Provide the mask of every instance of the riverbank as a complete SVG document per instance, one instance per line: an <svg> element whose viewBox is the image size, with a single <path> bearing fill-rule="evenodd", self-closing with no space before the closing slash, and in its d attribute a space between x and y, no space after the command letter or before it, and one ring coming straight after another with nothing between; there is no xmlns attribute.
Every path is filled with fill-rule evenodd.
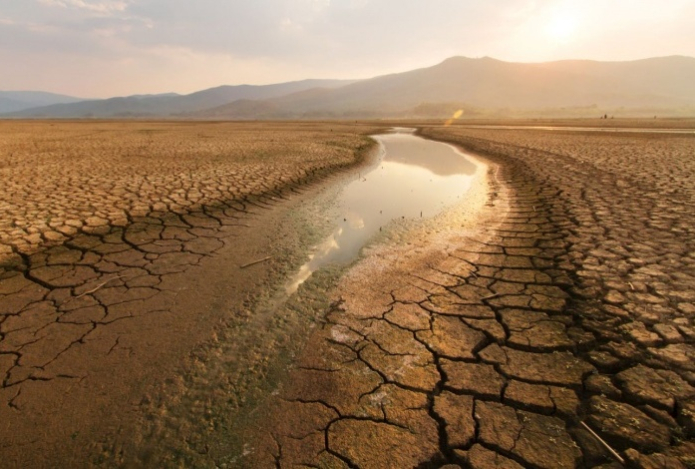
<svg viewBox="0 0 695 469"><path fill-rule="evenodd" d="M180 450L178 446L198 448L188 418L197 424L214 425L204 403L184 400L185 390L196 390L205 368L216 362L227 373L227 364L212 360L224 338L232 345L266 290L279 283L302 259L314 236L286 217L322 184L331 185L349 170L368 163L369 134L377 128L335 124L206 124L196 123L4 122L3 158L6 181L1 198L7 210L0 227L2 270L0 277L0 432L4 467L85 467L92 464L117 465L126 460L152 461ZM232 362L237 370L249 363L247 375L259 379L268 369L251 346ZM255 380L222 381L240 392L226 396L229 410L241 406L245 387ZM173 421L181 425L180 431L164 434ZM170 436L172 440L147 440L154 435ZM266 257L265 262L243 267Z"/></svg>
<svg viewBox="0 0 695 469"><path fill-rule="evenodd" d="M139 465L185 465L191 467L238 465L240 456L250 451L249 432L260 425L272 424L268 416L279 388L283 386L313 331L323 323L323 313L330 308L338 282L358 253L361 243L370 241L361 233L343 245L346 223L361 221L367 231L393 249L417 229L424 240L435 232L450 231L473 216L475 204L459 202L466 212L448 211L434 218L420 219L419 210L439 211L441 200L436 197L415 210L388 203L397 193L367 193L364 188L371 183L383 188L383 181L392 179L405 169L427 180L401 181L400 191L406 193L419 186L430 187L436 175L424 169L392 161L414 155L408 152L409 146L393 148L388 143L379 149L380 159L343 178L335 178L287 213L285 223L295 223L321 234L322 220L330 230L314 244L330 247L339 263L322 266L307 277L296 292L286 295L283 288L272 288L265 291L270 294L249 310L249 321L242 326L222 331L214 346L203 351L189 382L177 390L162 393L163 397L158 406L164 412L153 411L166 423L148 436L144 446L150 448L150 454L130 451L134 458L121 462ZM433 147L443 157L453 159L452 163L419 161L426 169L433 163L435 170L449 169L452 181L466 182L458 190L459 196L467 201L470 195L479 205L485 202L485 168L456 153L448 145L430 142L408 135L391 134L377 138L412 145L417 155L424 148ZM371 200L368 206L360 207L352 197L355 191ZM191 410L202 402L206 408L205 416ZM316 260L328 251L319 249L308 254ZM465 173L474 173L472 195L468 189L469 176ZM241 398L240 406L229 406L230 399ZM454 202L457 196L445 193L440 195ZM258 464L246 461L242 465L253 466ZM462 167L466 172L457 176Z"/></svg>
<svg viewBox="0 0 695 469"><path fill-rule="evenodd" d="M486 185L478 185L471 212L454 211L420 225L404 223L365 252L365 259L344 275L333 270L314 275L279 315L257 315L274 298L253 294L278 283L303 262L298 249L323 238L320 219L327 206L294 210L316 195L302 183L212 211L183 216L141 217L115 236L95 231L54 250L19 258L31 262L37 286L5 274L0 282L3 310L0 364L8 369L1 396L9 403L0 412L3 460L15 465L247 467L252 460L256 467L297 464L334 467L597 467L621 467L609 450L581 424L586 424L632 467L689 467L692 463L695 315L693 242L694 138L684 135L474 129L436 126L421 128L422 135L455 143L480 155L490 169ZM72 332L95 323L95 331L62 343L53 329L60 326ZM15 333L27 341L22 353L7 350ZM292 231L318 219L318 231ZM35 325L16 328L14 315ZM242 327L260 334L243 336ZM235 414L242 407L258 411ZM279 360L266 359L269 349Z"/></svg>
<svg viewBox="0 0 695 469"><path fill-rule="evenodd" d="M375 258L368 257L344 277L320 329L315 332L278 397L267 421L251 438L246 457L264 467L298 464L332 467L539 467L623 467L621 460L631 467L691 467L693 459L694 329L692 203L693 138L689 136L576 134L510 130L484 130L437 126L421 130L423 135L455 143L481 155L495 170L489 202L474 225L460 230L458 239L443 246L417 245L417 237L402 240L414 244L388 249Z"/></svg>

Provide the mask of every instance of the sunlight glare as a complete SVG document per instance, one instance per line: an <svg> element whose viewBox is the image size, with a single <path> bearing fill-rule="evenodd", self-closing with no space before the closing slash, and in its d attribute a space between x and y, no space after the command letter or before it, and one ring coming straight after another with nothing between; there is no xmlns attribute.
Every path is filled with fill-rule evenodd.
<svg viewBox="0 0 695 469"><path fill-rule="evenodd" d="M456 120L460 118L464 114L464 110L462 109L460 109L456 111L452 117L445 122L445 126L450 126Z"/></svg>
<svg viewBox="0 0 695 469"><path fill-rule="evenodd" d="M576 18L565 12L556 15L551 19L546 29L546 32L549 37L557 41L566 41L572 37L577 27L577 23Z"/></svg>

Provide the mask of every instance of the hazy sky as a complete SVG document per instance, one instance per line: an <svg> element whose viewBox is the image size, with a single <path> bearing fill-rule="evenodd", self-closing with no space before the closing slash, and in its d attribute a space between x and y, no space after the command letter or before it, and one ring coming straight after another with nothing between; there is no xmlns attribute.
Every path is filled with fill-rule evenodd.
<svg viewBox="0 0 695 469"><path fill-rule="evenodd" d="M175 92L186 93L223 84L265 84L308 78L364 78L433 65L448 57L456 55L471 57L489 56L508 61L533 62L566 59L629 60L656 56L677 55L695 56L695 0L235 0L0 0L0 90L43 90L85 97L103 97L141 93Z"/></svg>

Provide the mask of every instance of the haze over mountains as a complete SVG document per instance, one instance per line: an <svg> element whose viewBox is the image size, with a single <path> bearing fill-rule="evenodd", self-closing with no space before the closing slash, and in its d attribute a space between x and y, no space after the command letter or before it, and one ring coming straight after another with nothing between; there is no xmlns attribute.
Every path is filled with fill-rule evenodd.
<svg viewBox="0 0 695 469"><path fill-rule="evenodd" d="M0 91L0 113L7 113L56 104L73 103L81 101L80 98L45 92L37 91Z"/></svg>
<svg viewBox="0 0 695 469"><path fill-rule="evenodd" d="M76 118L86 117L97 118L120 117L146 117L151 116L164 117L199 111L243 99L263 100L317 87L332 87L353 83L355 80L304 80L278 84L257 86L251 85L221 86L185 95L172 93L153 95L137 95L99 100L82 100L68 104L56 104L40 107L35 107L12 113L11 117L43 117Z"/></svg>
<svg viewBox="0 0 695 469"><path fill-rule="evenodd" d="M478 59L454 57L432 67L356 81L336 80L310 80L261 86L244 85L218 87L183 96L173 94L58 103L10 112L2 117L69 118L94 117L166 117L214 119L366 118L371 117L445 117L462 108L470 116L531 115L591 116L606 112L628 115L695 115L695 57L672 56L625 62L565 61L538 63L512 63L485 57Z"/></svg>

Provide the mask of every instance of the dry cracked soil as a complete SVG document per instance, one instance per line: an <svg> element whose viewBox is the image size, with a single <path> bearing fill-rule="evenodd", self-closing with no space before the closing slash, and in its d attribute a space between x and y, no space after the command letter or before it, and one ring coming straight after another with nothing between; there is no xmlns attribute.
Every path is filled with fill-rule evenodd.
<svg viewBox="0 0 695 469"><path fill-rule="evenodd" d="M452 232L429 230L411 234L406 247L373 248L340 282L321 328L316 329L291 373L270 403L242 466L373 468L568 468L577 467L686 468L695 467L695 360L693 316L695 273L694 217L695 135L475 129L454 125L422 127L420 135L453 143L476 154L489 165L489 199L474 221L447 222L458 227Z"/></svg>
<svg viewBox="0 0 695 469"><path fill-rule="evenodd" d="M405 226L366 249L361 260L339 277L310 282L282 313L259 321L257 292L286 274L279 260L255 264L253 274L239 267L272 254L296 265L297 247L269 247L286 234L281 213L292 212L291 198L306 200L298 188L362 161L372 127L342 124L2 123L3 177L0 235L4 269L0 278L0 452L7 467L106 467L547 468L695 468L695 203L695 135L469 128L463 125L421 125L420 135L452 143L474 153L487 167L467 203L425 223ZM257 353L241 364L259 373L229 375L218 363ZM271 322L277 333L240 339L243 328L266 329ZM265 356L258 343L288 352L280 359ZM237 420L221 416L242 406L252 409ZM284 311L316 310L302 321ZM199 421L179 417L188 408Z"/></svg>
<svg viewBox="0 0 695 469"><path fill-rule="evenodd" d="M303 261L297 257L303 234L293 231L292 220L280 217L306 197L305 187L364 161L374 128L342 124L257 124L122 122L5 122L0 123L0 316L0 450L2 467L80 467L92 464L115 466L131 461L150 466L176 452L178 445L156 440L162 433L160 422L170 422L173 402L182 400L180 407L196 408L196 418L207 414L203 404L185 400L178 388L194 388L201 355L220 351L216 345L227 337L247 358L236 363L237 378L229 378L227 409L239 407L245 389L257 385L249 376L261 376L267 368L257 356L252 336L237 341L236 330L248 322L259 292L282 276L285 267ZM238 370L252 362L260 364L245 375ZM246 264L272 256L268 261L244 268ZM173 420L183 426L184 417ZM281 340L273 335L262 340Z"/></svg>

